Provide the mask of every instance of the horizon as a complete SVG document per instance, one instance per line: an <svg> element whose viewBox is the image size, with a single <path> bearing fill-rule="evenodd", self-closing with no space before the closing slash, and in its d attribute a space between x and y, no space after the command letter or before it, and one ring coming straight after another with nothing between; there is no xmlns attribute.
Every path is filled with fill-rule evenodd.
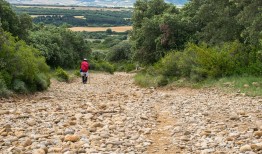
<svg viewBox="0 0 262 154"><path fill-rule="evenodd" d="M43 5L62 6L72 6L79 7L83 6L90 7L124 7L133 8L135 1L133 0L127 0L123 1L115 0L108 1L102 0L87 1L83 0L47 0L43 1L39 0L5 0L8 2L13 5ZM167 3L171 3L177 6L178 7L182 7L187 0L184 0L184 2L182 5L180 1L179 3L181 4L177 4L170 2L169 2L166 0L164 1Z"/></svg>

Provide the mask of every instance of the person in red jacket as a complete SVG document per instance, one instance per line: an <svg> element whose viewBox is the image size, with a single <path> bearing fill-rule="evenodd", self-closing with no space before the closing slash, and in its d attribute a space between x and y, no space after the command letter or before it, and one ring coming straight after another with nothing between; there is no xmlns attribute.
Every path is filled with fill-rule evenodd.
<svg viewBox="0 0 262 154"><path fill-rule="evenodd" d="M81 63L81 68L80 73L81 71L82 80L83 84L86 84L87 82L88 77L89 63L88 63L86 58L85 57Z"/></svg>

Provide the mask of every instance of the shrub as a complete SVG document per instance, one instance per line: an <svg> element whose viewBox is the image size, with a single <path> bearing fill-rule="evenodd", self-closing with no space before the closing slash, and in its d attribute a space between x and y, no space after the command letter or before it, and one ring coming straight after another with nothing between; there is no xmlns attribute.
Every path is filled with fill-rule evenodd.
<svg viewBox="0 0 262 154"><path fill-rule="evenodd" d="M123 66L123 68L125 72L129 72L135 70L136 68L135 64L131 63L125 63Z"/></svg>
<svg viewBox="0 0 262 154"><path fill-rule="evenodd" d="M10 95L11 93L7 88L5 83L3 79L2 79L0 75L0 97L5 97Z"/></svg>
<svg viewBox="0 0 262 154"><path fill-rule="evenodd" d="M112 47L109 52L107 56L107 58L109 61L116 62L127 60L130 60L131 58L131 44L127 41L122 41L122 42Z"/></svg>
<svg viewBox="0 0 262 154"><path fill-rule="evenodd" d="M94 60L90 61L90 66L92 70L99 71L103 71L107 72L111 74L113 74L115 70L113 65L108 62L104 61L97 61Z"/></svg>
<svg viewBox="0 0 262 154"><path fill-rule="evenodd" d="M168 77L174 76L178 76L181 74L179 74L180 72L178 68L178 61L180 57L179 58L179 53L175 52L171 52L168 54L157 63L154 67L155 71L159 74L161 74Z"/></svg>
<svg viewBox="0 0 262 154"><path fill-rule="evenodd" d="M95 40L91 43L101 43L101 40Z"/></svg>
<svg viewBox="0 0 262 154"><path fill-rule="evenodd" d="M224 45L215 47L210 47L205 44L197 45L190 43L187 45L183 52L174 51L169 53L164 57L157 63L152 67L148 67L145 74L144 72L142 77L138 75L138 79L141 85L153 85L158 84L158 86L163 86L178 78L185 77L197 82L202 81L208 78L217 78L234 75L235 73L258 74L262 73L262 63L260 59L262 59L256 51L252 52L248 52L241 44L237 42L231 43L225 43ZM151 79L155 75L155 80ZM146 79L143 78L148 78L148 82Z"/></svg>
<svg viewBox="0 0 262 154"><path fill-rule="evenodd" d="M146 73L140 73L135 76L135 83L143 87L153 87L164 86L168 84L168 79L163 76L159 75L160 76L156 76Z"/></svg>
<svg viewBox="0 0 262 154"><path fill-rule="evenodd" d="M5 82L6 88L11 88L12 86L12 78L11 74L10 74L6 71L4 70L0 72L0 78Z"/></svg>
<svg viewBox="0 0 262 154"><path fill-rule="evenodd" d="M22 93L28 93L28 90L26 86L25 82L23 82L23 81L19 79L15 79L13 83L13 89L15 92Z"/></svg>
<svg viewBox="0 0 262 154"><path fill-rule="evenodd" d="M102 72L103 71L108 72L108 73L113 74L114 73L114 69L113 65L112 65L108 62L101 62L99 65L99 66Z"/></svg>
<svg viewBox="0 0 262 154"><path fill-rule="evenodd" d="M43 88L38 89L38 85L41 84L38 77L37 77L40 73L46 76L49 72L49 68L45 61L44 57L40 56L40 51L39 51L32 47L27 45L24 41L16 41L18 40L10 35L12 34L4 32L3 34L4 38L0 37L0 46L1 50L0 55L0 70L1 78L5 84L7 89L12 90L16 92L22 93L33 92ZM44 78L47 83L49 82L49 78ZM48 85L50 84L45 84ZM48 87L44 88L45 89Z"/></svg>
<svg viewBox="0 0 262 154"><path fill-rule="evenodd" d="M35 78L37 89L38 90L46 90L50 85L50 80L49 76L45 75L47 74L40 73L36 75L36 80Z"/></svg>
<svg viewBox="0 0 262 154"><path fill-rule="evenodd" d="M128 72L132 71L136 69L136 67L134 63L126 62L123 62L119 63L114 63L114 68L115 66L116 71L121 71Z"/></svg>
<svg viewBox="0 0 262 154"><path fill-rule="evenodd" d="M80 69L78 69L74 71L74 75L80 77L81 76Z"/></svg>
<svg viewBox="0 0 262 154"><path fill-rule="evenodd" d="M65 71L60 67L58 67L55 71L55 75L57 76L59 81L65 82L69 82L69 76L67 72Z"/></svg>

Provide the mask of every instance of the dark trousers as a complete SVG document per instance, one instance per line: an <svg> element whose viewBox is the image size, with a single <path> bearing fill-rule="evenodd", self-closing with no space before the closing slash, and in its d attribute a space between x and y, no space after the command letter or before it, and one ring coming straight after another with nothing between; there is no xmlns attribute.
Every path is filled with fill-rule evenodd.
<svg viewBox="0 0 262 154"><path fill-rule="evenodd" d="M82 77L82 81L85 85L87 83L88 77L85 75L83 75Z"/></svg>

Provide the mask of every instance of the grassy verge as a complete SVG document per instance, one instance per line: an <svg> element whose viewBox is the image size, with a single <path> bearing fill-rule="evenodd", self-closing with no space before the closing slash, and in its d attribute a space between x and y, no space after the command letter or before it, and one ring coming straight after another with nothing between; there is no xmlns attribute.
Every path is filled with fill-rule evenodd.
<svg viewBox="0 0 262 154"><path fill-rule="evenodd" d="M208 79L201 82L196 82L190 81L184 78L183 79L179 79L174 81L166 79L162 76L151 76L153 75L138 73L135 77L135 83L143 87L153 87L162 86L161 83L167 80L168 81L168 85L166 85L167 87L171 86L180 87L201 88L215 87L220 89L226 92L233 93L240 93L249 96L262 96L262 77L250 76L238 76L226 77L218 79Z"/></svg>
<svg viewBox="0 0 262 154"><path fill-rule="evenodd" d="M249 96L262 96L262 77L248 76L241 76L243 77L236 76L232 76L234 77L230 77L222 78L218 80L213 83L214 86L219 87L230 92L235 92L242 93ZM208 85L210 85L210 83L205 84Z"/></svg>

